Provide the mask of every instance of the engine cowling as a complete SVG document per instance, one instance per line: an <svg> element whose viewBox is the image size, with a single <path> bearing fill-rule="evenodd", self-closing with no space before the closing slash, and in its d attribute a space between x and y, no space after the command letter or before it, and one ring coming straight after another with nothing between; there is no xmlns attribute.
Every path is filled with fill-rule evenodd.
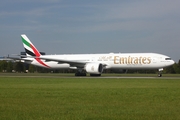
<svg viewBox="0 0 180 120"><path fill-rule="evenodd" d="M92 74L101 74L103 71L103 65L100 63L87 63L85 67L86 72Z"/></svg>

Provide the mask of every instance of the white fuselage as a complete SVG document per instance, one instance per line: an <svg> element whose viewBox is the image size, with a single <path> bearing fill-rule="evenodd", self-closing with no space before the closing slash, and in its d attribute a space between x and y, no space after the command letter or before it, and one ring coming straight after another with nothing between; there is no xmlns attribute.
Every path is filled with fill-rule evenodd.
<svg viewBox="0 0 180 120"><path fill-rule="evenodd" d="M57 62L53 59L57 59L68 61L70 61L81 62L85 64L88 63L98 63L105 64L104 70L105 69L158 69L166 67L171 65L174 64L174 61L169 57L165 55L154 53L111 53L107 54L77 54L59 55L44 55L40 57L43 58L43 57L52 59L54 60L50 61L41 59L47 66L43 66L45 65L39 63L38 61L33 58L24 58L25 62L30 59L33 61L27 63L35 65L52 69L79 69L75 66L73 66L68 63L64 62Z"/></svg>

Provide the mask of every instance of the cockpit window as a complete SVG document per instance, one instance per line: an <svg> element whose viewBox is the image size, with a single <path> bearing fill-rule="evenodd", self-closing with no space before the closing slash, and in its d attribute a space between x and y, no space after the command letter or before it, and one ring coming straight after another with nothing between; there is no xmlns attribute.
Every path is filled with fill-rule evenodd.
<svg viewBox="0 0 180 120"><path fill-rule="evenodd" d="M165 60L171 60L171 58L165 58Z"/></svg>

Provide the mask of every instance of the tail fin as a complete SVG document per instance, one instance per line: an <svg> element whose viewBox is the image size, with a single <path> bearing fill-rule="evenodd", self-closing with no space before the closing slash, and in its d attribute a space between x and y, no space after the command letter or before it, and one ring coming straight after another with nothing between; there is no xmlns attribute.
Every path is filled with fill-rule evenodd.
<svg viewBox="0 0 180 120"><path fill-rule="evenodd" d="M25 34L22 34L21 36L24 48L25 48L26 55L29 56L37 56L38 57L42 55L40 53L36 48L31 42Z"/></svg>

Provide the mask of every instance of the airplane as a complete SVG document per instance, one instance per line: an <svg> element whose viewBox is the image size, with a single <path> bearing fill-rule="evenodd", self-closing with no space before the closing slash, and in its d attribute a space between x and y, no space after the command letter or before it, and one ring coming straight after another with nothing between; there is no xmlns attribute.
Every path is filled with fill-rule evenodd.
<svg viewBox="0 0 180 120"><path fill-rule="evenodd" d="M92 76L101 76L101 75L105 69L113 69L117 70L122 69L120 70L137 69L158 69L159 71L158 76L161 77L162 75L163 68L173 65L175 62L169 57L168 56L156 53L118 53L98 54L71 54L51 55L42 55L25 34L22 34L21 37L22 41L26 54L26 56L21 56L20 60L23 62L37 66L38 66L50 69L75 69L76 71L75 76L86 76L86 73L89 73L91 77Z"/></svg>

